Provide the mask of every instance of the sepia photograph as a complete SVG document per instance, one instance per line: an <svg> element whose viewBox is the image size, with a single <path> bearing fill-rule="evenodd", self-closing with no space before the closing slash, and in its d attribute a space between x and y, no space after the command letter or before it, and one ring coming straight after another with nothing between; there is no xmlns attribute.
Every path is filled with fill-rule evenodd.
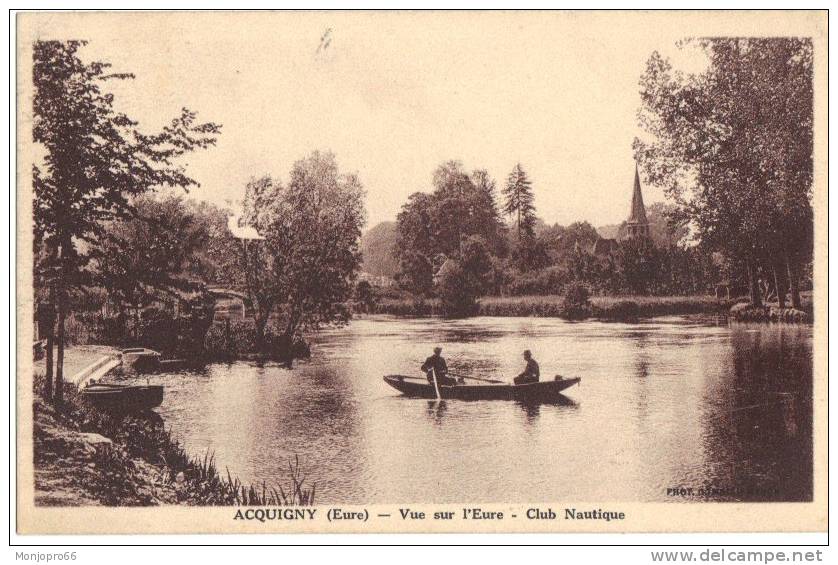
<svg viewBox="0 0 838 565"><path fill-rule="evenodd" d="M364 11L20 12L16 13L17 209L17 530L19 534L433 532L579 532L826 531L827 527L827 182L827 11Z"/></svg>

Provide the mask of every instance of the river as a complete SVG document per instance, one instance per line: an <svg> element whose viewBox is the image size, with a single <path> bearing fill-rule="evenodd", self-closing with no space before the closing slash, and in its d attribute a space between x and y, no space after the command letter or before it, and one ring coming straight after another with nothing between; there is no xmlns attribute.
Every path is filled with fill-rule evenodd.
<svg viewBox="0 0 838 565"><path fill-rule="evenodd" d="M812 330L810 326L717 324L713 319L661 318L632 324L531 318L475 318L457 321L371 317L314 336L311 359L288 370L277 365L246 362L210 365L203 370L151 375L151 381L167 385L160 412L167 426L193 456L213 452L219 467L247 482L285 485L289 461L298 455L308 482L316 483L316 503L660 501L800 501L812 498ZM386 373L419 375L418 366L438 343L453 373L507 379L523 369L522 350L531 349L544 378L582 376L581 385L568 389L563 402L529 406L510 401L433 401L405 398L381 380ZM674 488L694 489L692 494L673 496Z"/></svg>

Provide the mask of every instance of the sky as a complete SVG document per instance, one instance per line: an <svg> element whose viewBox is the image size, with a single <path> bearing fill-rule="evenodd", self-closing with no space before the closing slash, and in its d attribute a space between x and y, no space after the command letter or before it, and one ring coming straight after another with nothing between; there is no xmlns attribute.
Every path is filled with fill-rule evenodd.
<svg viewBox="0 0 838 565"><path fill-rule="evenodd" d="M486 168L501 188L514 165L520 161L533 183L537 214L547 223L586 220L596 226L618 223L628 216L634 170L631 144L638 131L636 115L640 102L638 81L653 50L672 56L677 66L700 71L705 59L695 51L680 51L674 44L690 31L657 13L364 13L176 14L42 14L20 23L25 36L54 39L89 39L82 56L112 62L115 71L135 73L137 79L113 87L118 106L148 131L157 130L185 106L224 126L216 147L186 157L188 173L202 184L190 196L220 204L241 199L247 180L267 173L285 180L294 162L316 150L334 151L341 170L356 172L367 191L367 228L394 218L409 195L416 191L430 191L433 169L448 159L460 160L467 169ZM662 191L643 182L645 204L663 200Z"/></svg>

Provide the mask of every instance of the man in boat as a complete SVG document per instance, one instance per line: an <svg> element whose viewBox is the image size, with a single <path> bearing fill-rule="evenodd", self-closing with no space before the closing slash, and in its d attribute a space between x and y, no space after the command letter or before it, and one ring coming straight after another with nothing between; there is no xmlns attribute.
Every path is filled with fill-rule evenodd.
<svg viewBox="0 0 838 565"><path fill-rule="evenodd" d="M526 366L523 372L514 379L514 384L527 384L539 382L540 372L539 365L532 357L530 350L525 350L523 353L523 357L526 363Z"/></svg>
<svg viewBox="0 0 838 565"><path fill-rule="evenodd" d="M433 351L433 355L429 356L421 366L421 370L426 373L429 383L433 384L435 375L438 386L447 385L451 386L456 384L456 380L448 376L448 368L445 360L441 355L442 351L442 347L435 347Z"/></svg>

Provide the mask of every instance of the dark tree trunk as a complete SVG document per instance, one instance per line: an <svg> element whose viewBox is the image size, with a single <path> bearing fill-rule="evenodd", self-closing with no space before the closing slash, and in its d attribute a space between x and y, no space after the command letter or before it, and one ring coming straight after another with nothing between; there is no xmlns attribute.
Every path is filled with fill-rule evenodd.
<svg viewBox="0 0 838 565"><path fill-rule="evenodd" d="M46 343L46 355L45 359L46 365L44 389L44 395L47 400L52 400L53 394L53 362L54 338L53 331L47 334Z"/></svg>
<svg viewBox="0 0 838 565"><path fill-rule="evenodd" d="M294 351L293 335L286 332L280 337L279 350L280 361L286 365L289 369L293 367Z"/></svg>
<svg viewBox="0 0 838 565"><path fill-rule="evenodd" d="M785 308L786 287L781 266L775 262L772 268L773 271L775 288L777 296L778 307L781 309Z"/></svg>
<svg viewBox="0 0 838 565"><path fill-rule="evenodd" d="M132 306L133 311L134 325L133 332L133 336L135 345L140 345L139 341L140 339L140 332L141 318L139 301Z"/></svg>
<svg viewBox="0 0 838 565"><path fill-rule="evenodd" d="M58 407L62 406L63 402L64 368L65 328L65 312L66 308L65 303L66 298L64 295L63 288L60 288L57 296L58 308L57 347L57 355L55 379L54 404Z"/></svg>
<svg viewBox="0 0 838 565"><path fill-rule="evenodd" d="M67 299L65 287L67 274L67 266L66 257L68 250L70 244L62 240L58 248L58 259L59 263L58 278L56 282L55 295L55 303L57 310L57 335L56 340L57 354L55 374L54 399L54 406L59 407L63 406L64 377L65 320L67 307L66 303Z"/></svg>
<svg viewBox="0 0 838 565"><path fill-rule="evenodd" d="M53 396L54 360L55 308L55 296L54 287L51 287L49 299L48 303L39 305L38 310L38 322L39 334L45 337L46 341L45 362L45 380L43 392L45 399L52 400Z"/></svg>
<svg viewBox="0 0 838 565"><path fill-rule="evenodd" d="M762 301L761 290L759 287L759 283L756 276L755 267L752 260L748 259L746 264L749 286L749 295L752 306L757 307L762 306Z"/></svg>
<svg viewBox="0 0 838 565"><path fill-rule="evenodd" d="M798 271L796 262L793 256L789 254L786 254L786 259L792 307L796 309L801 309L801 302L799 288Z"/></svg>
<svg viewBox="0 0 838 565"><path fill-rule="evenodd" d="M255 324L255 333L256 347L258 352L261 353L265 352L265 330L268 319L268 315L257 315L254 320Z"/></svg>

